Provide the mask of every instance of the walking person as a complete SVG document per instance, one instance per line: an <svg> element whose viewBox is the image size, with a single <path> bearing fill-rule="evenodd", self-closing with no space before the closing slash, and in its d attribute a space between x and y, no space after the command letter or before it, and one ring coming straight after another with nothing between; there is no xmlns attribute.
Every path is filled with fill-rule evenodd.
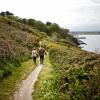
<svg viewBox="0 0 100 100"><path fill-rule="evenodd" d="M37 52L36 48L33 48L32 53L33 62L36 64Z"/></svg>
<svg viewBox="0 0 100 100"><path fill-rule="evenodd" d="M40 64L43 64L44 58L44 54L46 54L45 49L42 47L40 47L39 50L40 62Z"/></svg>

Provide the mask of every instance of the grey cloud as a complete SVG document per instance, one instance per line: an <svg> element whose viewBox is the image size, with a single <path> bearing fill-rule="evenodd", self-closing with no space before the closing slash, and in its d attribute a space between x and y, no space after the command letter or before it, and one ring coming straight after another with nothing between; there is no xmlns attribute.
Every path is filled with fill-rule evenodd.
<svg viewBox="0 0 100 100"><path fill-rule="evenodd" d="M91 26L86 25L82 26L78 26L70 27L69 29L72 31L100 31L100 26L91 25L93 26Z"/></svg>
<svg viewBox="0 0 100 100"><path fill-rule="evenodd" d="M88 21L91 22L91 24L98 23L100 23L100 12L99 14L100 10L100 6L89 6L91 7L86 6L88 7L83 7L78 10L78 14L81 15L79 16L85 20L87 20L87 23ZM90 23L88 23L88 24L89 24Z"/></svg>
<svg viewBox="0 0 100 100"><path fill-rule="evenodd" d="M86 6L81 7L76 10L77 16L78 23L77 21L76 26L74 26L70 29L74 30L78 31L76 30L85 31L100 31L100 5L94 5L96 4L92 5Z"/></svg>
<svg viewBox="0 0 100 100"><path fill-rule="evenodd" d="M90 0L94 3L100 3L100 0Z"/></svg>

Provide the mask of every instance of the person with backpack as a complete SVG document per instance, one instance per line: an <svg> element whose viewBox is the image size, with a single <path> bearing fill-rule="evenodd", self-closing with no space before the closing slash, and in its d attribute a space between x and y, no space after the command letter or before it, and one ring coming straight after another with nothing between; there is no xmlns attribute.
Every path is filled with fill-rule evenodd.
<svg viewBox="0 0 100 100"><path fill-rule="evenodd" d="M46 54L45 49L42 47L40 47L39 50L40 62L40 64L43 64L44 58L44 54Z"/></svg>
<svg viewBox="0 0 100 100"><path fill-rule="evenodd" d="M34 48L33 47L32 54L33 62L36 64L37 52L38 51Z"/></svg>

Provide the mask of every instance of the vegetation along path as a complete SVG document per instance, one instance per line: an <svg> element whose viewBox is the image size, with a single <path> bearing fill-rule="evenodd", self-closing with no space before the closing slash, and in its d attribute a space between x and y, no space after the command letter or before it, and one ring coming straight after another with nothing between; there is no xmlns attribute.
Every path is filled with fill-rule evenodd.
<svg viewBox="0 0 100 100"><path fill-rule="evenodd" d="M35 69L27 78L28 79L23 80L22 83L21 83L19 88L18 91L17 90L14 96L14 100L32 100L32 92L34 92L33 86L34 84L37 80L37 78L43 66L44 65L38 65Z"/></svg>

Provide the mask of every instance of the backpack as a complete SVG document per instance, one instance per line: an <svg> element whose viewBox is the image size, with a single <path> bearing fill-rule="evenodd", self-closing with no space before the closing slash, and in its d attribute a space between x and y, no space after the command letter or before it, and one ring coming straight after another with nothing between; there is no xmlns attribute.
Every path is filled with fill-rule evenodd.
<svg viewBox="0 0 100 100"><path fill-rule="evenodd" d="M40 48L42 49L39 49L39 54L40 56L44 56L45 51L44 48Z"/></svg>

